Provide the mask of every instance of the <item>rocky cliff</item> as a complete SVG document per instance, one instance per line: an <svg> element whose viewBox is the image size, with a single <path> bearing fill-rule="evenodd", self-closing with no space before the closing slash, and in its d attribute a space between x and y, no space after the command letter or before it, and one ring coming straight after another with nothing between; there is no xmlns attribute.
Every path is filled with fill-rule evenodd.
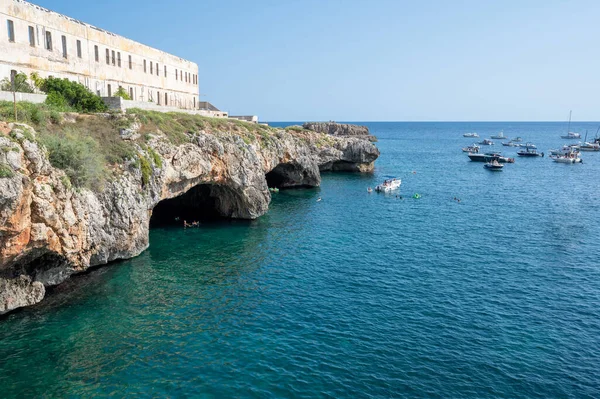
<svg viewBox="0 0 600 399"><path fill-rule="evenodd" d="M309 130L314 131L319 133L323 133L335 136L348 137L360 137L365 138L373 142L377 141L376 137L371 135L370 134L368 127L364 126L348 124L342 124L334 122L308 122L303 124L303 128Z"/></svg>
<svg viewBox="0 0 600 399"><path fill-rule="evenodd" d="M101 188L72 187L63 169L53 166L56 157L40 143L33 128L25 125L7 124L0 125L0 314L42 301L47 287L59 284L73 274L85 271L90 267L136 256L148 248L150 223L187 218L194 220L208 215L232 218L255 219L267 211L271 197L269 187L311 187L320 185L320 171L329 170L371 171L379 153L376 147L362 137L341 137L303 130L257 127L237 122L220 125L203 129L190 129L183 134L183 140L175 144L163 130L146 128L136 120L131 127L120 130L121 137L134 151L136 158L107 168L107 177ZM144 135L144 142L134 140ZM107 115L92 118L115 118ZM70 124L78 125L75 117Z"/></svg>

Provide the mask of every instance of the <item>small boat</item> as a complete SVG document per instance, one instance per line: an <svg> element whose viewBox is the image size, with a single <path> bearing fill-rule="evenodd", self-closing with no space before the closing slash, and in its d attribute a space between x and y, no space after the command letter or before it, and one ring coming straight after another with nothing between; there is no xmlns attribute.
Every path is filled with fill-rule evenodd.
<svg viewBox="0 0 600 399"><path fill-rule="evenodd" d="M582 151L600 151L600 143L595 143L597 142L592 143L588 142L583 142L585 143L578 146L581 152Z"/></svg>
<svg viewBox="0 0 600 399"><path fill-rule="evenodd" d="M375 191L380 192L384 192L384 193L393 191L399 189L401 184L401 179L397 178L392 178L394 179L389 179L385 180L382 184L380 184L375 187Z"/></svg>
<svg viewBox="0 0 600 399"><path fill-rule="evenodd" d="M501 140L508 139L508 137L504 136L503 132L502 130L499 134L492 136L491 135L491 139L496 139Z"/></svg>
<svg viewBox="0 0 600 399"><path fill-rule="evenodd" d="M492 171L500 171L503 169L504 165L500 163L495 159L494 159L484 165L484 169L485 168Z"/></svg>
<svg viewBox="0 0 600 399"><path fill-rule="evenodd" d="M478 153L480 148L477 144L473 144L473 145L466 147L462 148L462 151L465 152Z"/></svg>
<svg viewBox="0 0 600 399"><path fill-rule="evenodd" d="M528 142L524 144L519 144L519 147L524 148L537 149L537 146L532 143Z"/></svg>
<svg viewBox="0 0 600 399"><path fill-rule="evenodd" d="M538 153L536 149L531 147L525 147L524 149L517 151L517 155L524 157L543 157L545 153Z"/></svg>
<svg viewBox="0 0 600 399"><path fill-rule="evenodd" d="M464 137L479 138L479 135L477 133L473 132L474 133L467 133L463 134L463 138Z"/></svg>
<svg viewBox="0 0 600 399"><path fill-rule="evenodd" d="M510 142L503 142L502 144L503 146L512 147L517 147L520 145L512 141L508 141Z"/></svg>
<svg viewBox="0 0 600 399"><path fill-rule="evenodd" d="M520 137L515 137L515 138L510 141L512 142L522 142L522 138Z"/></svg>
<svg viewBox="0 0 600 399"><path fill-rule="evenodd" d="M575 151L579 151L579 145L577 144L572 144L570 145L563 145L563 147L559 149L553 149L549 150L549 153L554 156L565 155Z"/></svg>
<svg viewBox="0 0 600 399"><path fill-rule="evenodd" d="M567 135L561 135L561 138L564 139L579 139L581 138L581 134L573 132L568 132Z"/></svg>
<svg viewBox="0 0 600 399"><path fill-rule="evenodd" d="M513 163L515 162L514 158L504 157L500 153L496 152L494 153L477 154L472 153L468 154L471 161L478 162L491 162L492 160L496 160L501 163Z"/></svg>
<svg viewBox="0 0 600 399"><path fill-rule="evenodd" d="M567 154L557 155L550 156L550 157L554 162L561 163L571 164L578 163L582 163L582 159L580 158L579 153L578 151L573 151Z"/></svg>
<svg viewBox="0 0 600 399"><path fill-rule="evenodd" d="M494 142L492 140L488 139L484 139L483 141L478 144L483 145L494 145Z"/></svg>

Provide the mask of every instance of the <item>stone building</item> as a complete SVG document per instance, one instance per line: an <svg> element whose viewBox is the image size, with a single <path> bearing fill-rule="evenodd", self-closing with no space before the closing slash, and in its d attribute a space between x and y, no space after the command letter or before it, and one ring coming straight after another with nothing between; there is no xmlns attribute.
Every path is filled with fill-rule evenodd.
<svg viewBox="0 0 600 399"><path fill-rule="evenodd" d="M0 0L0 79L9 77L12 71L27 73L36 72L43 78L49 76L64 78L81 83L100 96L111 97L122 86L135 101L149 101L158 105L189 109L198 109L198 66L194 63L74 19L21 0Z"/></svg>

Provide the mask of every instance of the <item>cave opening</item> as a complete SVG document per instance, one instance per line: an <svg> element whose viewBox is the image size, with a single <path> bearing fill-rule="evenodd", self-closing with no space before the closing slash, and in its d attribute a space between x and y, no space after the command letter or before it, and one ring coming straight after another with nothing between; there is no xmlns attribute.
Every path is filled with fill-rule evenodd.
<svg viewBox="0 0 600 399"><path fill-rule="evenodd" d="M173 225L183 225L184 221L188 223L216 221L225 217L218 211L218 204L219 198L214 193L215 191L211 185L205 184L200 184L192 188L179 196L169 199L162 200L154 207L150 221L150 228Z"/></svg>
<svg viewBox="0 0 600 399"><path fill-rule="evenodd" d="M272 170L265 175L268 187L282 189L288 188L307 187L309 186L304 183L307 177L306 173L303 169L293 164L283 163L278 165Z"/></svg>

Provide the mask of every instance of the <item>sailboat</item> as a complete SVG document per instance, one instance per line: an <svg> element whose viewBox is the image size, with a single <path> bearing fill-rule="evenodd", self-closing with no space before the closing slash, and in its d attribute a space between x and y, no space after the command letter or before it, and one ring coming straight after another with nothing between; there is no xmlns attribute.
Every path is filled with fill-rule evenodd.
<svg viewBox="0 0 600 399"><path fill-rule="evenodd" d="M570 139L568 140L575 139L580 139L581 137L582 136L578 133L570 132L570 125L571 121L572 109L570 112L567 133L566 135L562 135L561 138L566 139Z"/></svg>
<svg viewBox="0 0 600 399"><path fill-rule="evenodd" d="M579 150L582 151L600 151L600 144L596 142L587 142L587 131L586 129L586 134L585 136L584 143L579 145Z"/></svg>

